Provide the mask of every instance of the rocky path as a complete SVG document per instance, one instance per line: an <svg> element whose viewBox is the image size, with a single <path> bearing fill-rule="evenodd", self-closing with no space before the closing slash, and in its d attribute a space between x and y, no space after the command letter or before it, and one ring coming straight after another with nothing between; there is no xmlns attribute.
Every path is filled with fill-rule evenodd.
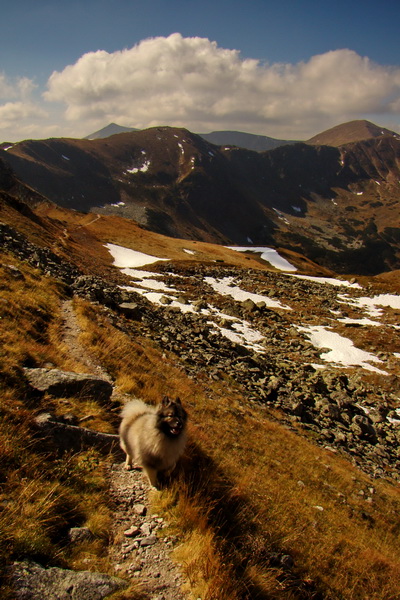
<svg viewBox="0 0 400 600"><path fill-rule="evenodd" d="M156 514L151 514L149 509L148 486L140 470L126 471L121 464L114 464L111 469L110 477L111 495L114 507L113 532L114 541L110 551L115 569L115 574L130 582L137 581L145 593L153 600L183 600L187 597L180 591L183 582L177 565L171 560L170 553L177 540L173 537L162 535L162 531L167 525L163 518Z"/></svg>
<svg viewBox="0 0 400 600"><path fill-rule="evenodd" d="M171 560L171 551L177 540L173 537L161 534L167 525L162 517L151 513L149 494L158 492L150 489L140 470L126 471L122 462L112 464L109 473L110 495L113 509L112 530L110 537L112 541L109 550L114 568L114 574L126 581L129 586L135 582L148 600L183 600L187 597L180 591L183 582L178 565ZM81 344L78 339L80 328L73 309L72 301L66 301L62 304L63 340L69 350L71 356L86 366L89 372L110 381L110 377Z"/></svg>
<svg viewBox="0 0 400 600"><path fill-rule="evenodd" d="M109 375L86 349L80 342L78 338L81 332L79 324L73 308L73 300L65 300L61 306L61 315L63 326L63 343L67 346L70 357L79 362L86 368L88 373L99 376L107 381L111 382L111 379Z"/></svg>

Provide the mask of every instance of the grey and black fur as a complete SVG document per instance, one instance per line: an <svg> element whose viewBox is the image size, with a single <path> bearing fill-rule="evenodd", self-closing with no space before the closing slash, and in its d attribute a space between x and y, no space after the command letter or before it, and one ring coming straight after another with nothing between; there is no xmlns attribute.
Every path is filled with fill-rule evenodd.
<svg viewBox="0 0 400 600"><path fill-rule="evenodd" d="M121 447L126 453L125 469L131 469L133 460L142 467L153 487L157 487L157 475L161 472L168 475L172 472L179 458L183 454L187 437L186 425L187 421L187 414L179 398L174 401L165 396L158 406L150 406L139 400L133 400L126 405L121 414L122 419L119 430Z"/></svg>

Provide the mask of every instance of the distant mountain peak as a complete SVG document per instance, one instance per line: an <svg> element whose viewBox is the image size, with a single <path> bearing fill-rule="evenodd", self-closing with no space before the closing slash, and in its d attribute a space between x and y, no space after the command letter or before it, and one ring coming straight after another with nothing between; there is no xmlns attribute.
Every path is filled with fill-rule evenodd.
<svg viewBox="0 0 400 600"><path fill-rule="evenodd" d="M223 146L227 145L240 147L259 152L273 149L283 145L295 143L293 140L285 140L277 139L263 135L259 135L236 131L214 131L207 134L198 134L205 140L216 145Z"/></svg>
<svg viewBox="0 0 400 600"><path fill-rule="evenodd" d="M390 135L400 139L399 134L380 126L366 120L354 120L336 126L316 135L307 141L308 144L317 145L341 146L350 143L362 141L367 139L379 137L383 135Z"/></svg>
<svg viewBox="0 0 400 600"><path fill-rule="evenodd" d="M140 131L134 128L121 126L115 123L111 123L103 128L89 135L84 138L90 140L106 138L112 135L136 131Z"/></svg>

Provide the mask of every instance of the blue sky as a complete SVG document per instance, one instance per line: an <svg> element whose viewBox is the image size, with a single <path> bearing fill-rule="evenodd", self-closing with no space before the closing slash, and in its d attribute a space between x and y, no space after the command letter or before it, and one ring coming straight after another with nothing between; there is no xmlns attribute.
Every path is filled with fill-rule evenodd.
<svg viewBox="0 0 400 600"><path fill-rule="evenodd" d="M221 129L234 129L283 138L304 139L343 121L364 117L391 129L400 130L400 48L398 31L400 5L398 1L339 1L199 0L92 0L63 2L56 0L1 0L0 49L0 141L14 141L31 137L67 136L81 137L114 121L123 125L143 127L161 124L184 126L199 132Z"/></svg>

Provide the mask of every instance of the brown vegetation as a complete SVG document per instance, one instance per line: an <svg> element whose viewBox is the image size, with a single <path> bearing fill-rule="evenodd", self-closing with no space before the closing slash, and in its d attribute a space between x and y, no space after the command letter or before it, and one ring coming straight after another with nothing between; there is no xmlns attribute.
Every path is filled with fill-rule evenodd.
<svg viewBox="0 0 400 600"><path fill-rule="evenodd" d="M66 399L33 398L24 383L23 367L51 365L70 369L75 367L68 357L68 349L61 344L59 310L62 286L9 256L2 255L1 265L0 350L1 399L0 408L0 571L3 577L6 566L16 559L29 558L47 564L83 567L82 559L90 555L98 567L107 563L106 551L109 527L106 488L106 466L94 450L78 454L59 456L49 452L34 435L33 419L39 412L61 409ZM67 537L68 527L86 524L97 536L91 547L82 545L71 554ZM1 593L3 598L12 597L10 590L3 586Z"/></svg>

